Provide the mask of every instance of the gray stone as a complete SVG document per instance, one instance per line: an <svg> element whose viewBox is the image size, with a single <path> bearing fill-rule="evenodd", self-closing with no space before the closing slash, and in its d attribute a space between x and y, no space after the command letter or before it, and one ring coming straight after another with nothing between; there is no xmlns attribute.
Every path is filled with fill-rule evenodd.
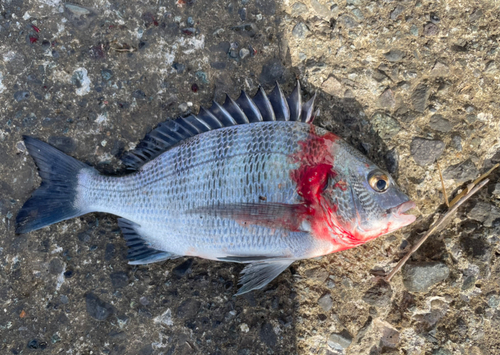
<svg viewBox="0 0 500 355"><path fill-rule="evenodd" d="M402 13L404 11L405 7L401 5L397 5L391 13L390 15L390 19L393 20L393 21L398 19Z"/></svg>
<svg viewBox="0 0 500 355"><path fill-rule="evenodd" d="M278 82L282 80L282 77L286 70L279 59L273 58L266 63L262 68L261 74L259 76L259 80L262 85L271 85L278 81Z"/></svg>
<svg viewBox="0 0 500 355"><path fill-rule="evenodd" d="M345 15L341 15L337 20L337 26L339 27L343 27L349 29L358 26L358 22L351 17L347 15L343 14Z"/></svg>
<svg viewBox="0 0 500 355"><path fill-rule="evenodd" d="M188 298L181 303L177 309L177 317L179 318L183 318L187 319L192 318L197 314L201 304L200 302L194 299L190 298Z"/></svg>
<svg viewBox="0 0 500 355"><path fill-rule="evenodd" d="M489 307L493 308L497 308L500 304L500 296L499 296L495 294L489 296L487 301L489 306Z"/></svg>
<svg viewBox="0 0 500 355"><path fill-rule="evenodd" d="M439 348L435 350L432 353L432 355L452 355L451 351L448 350L443 348Z"/></svg>
<svg viewBox="0 0 500 355"><path fill-rule="evenodd" d="M440 77L448 76L450 72L450 70L448 66L440 62L436 62L431 72L432 77L433 76Z"/></svg>
<svg viewBox="0 0 500 355"><path fill-rule="evenodd" d="M305 4L300 2L297 2L292 5L292 10L291 15L295 17L302 15L307 13L308 10L306 5Z"/></svg>
<svg viewBox="0 0 500 355"><path fill-rule="evenodd" d="M64 6L64 15L73 26L80 30L84 30L89 27L96 17L97 17L95 13L89 9L79 6L67 3Z"/></svg>
<svg viewBox="0 0 500 355"><path fill-rule="evenodd" d="M307 278L318 282L321 283L325 282L329 275L328 271L322 268L316 267L318 268L307 269L304 273Z"/></svg>
<svg viewBox="0 0 500 355"><path fill-rule="evenodd" d="M429 22L424 26L423 33L426 36L434 36L438 34L439 32L439 27L435 24L431 22Z"/></svg>
<svg viewBox="0 0 500 355"><path fill-rule="evenodd" d="M115 272L110 274L110 278L113 286L115 288L122 288L127 286L128 285L128 281L129 279L127 273L122 271L118 271L120 272Z"/></svg>
<svg viewBox="0 0 500 355"><path fill-rule="evenodd" d="M394 148L386 153L384 156L384 161L388 172L393 175L397 173L398 172L399 164L399 155L396 149L397 148Z"/></svg>
<svg viewBox="0 0 500 355"><path fill-rule="evenodd" d="M333 333L329 336L328 341L328 345L333 349L347 349L350 345L352 342L352 337L347 330L345 330L340 333Z"/></svg>
<svg viewBox="0 0 500 355"><path fill-rule="evenodd" d="M113 306L103 301L96 296L92 293L88 293L86 296L86 309L88 314L92 317L100 321L106 320L112 313L113 315L114 310Z"/></svg>
<svg viewBox="0 0 500 355"><path fill-rule="evenodd" d="M277 337L274 331L273 327L270 323L267 323L263 324L260 330L259 335L262 342L268 346L268 347L273 348L276 346L277 341Z"/></svg>
<svg viewBox="0 0 500 355"><path fill-rule="evenodd" d="M384 307L389 305L392 297L393 292L391 286L387 282L381 281L366 291L362 299L367 303L373 306Z"/></svg>
<svg viewBox="0 0 500 355"><path fill-rule="evenodd" d="M469 290L474 287L476 281L476 277L474 275L470 275L464 279L461 289L464 291Z"/></svg>
<svg viewBox="0 0 500 355"><path fill-rule="evenodd" d="M461 152L463 148L462 145L462 138L458 135L456 135L452 137L451 142L451 146L456 150L459 152Z"/></svg>
<svg viewBox="0 0 500 355"><path fill-rule="evenodd" d="M360 9L356 8L354 10L353 8L351 12L360 20L363 20L364 18L364 16Z"/></svg>
<svg viewBox="0 0 500 355"><path fill-rule="evenodd" d="M394 107L396 102L393 93L391 89L386 89L381 95L378 100L378 103L380 107L385 108L392 108Z"/></svg>
<svg viewBox="0 0 500 355"><path fill-rule="evenodd" d="M64 269L64 265L62 261L60 259L56 258L57 259L52 259L49 264L49 272L54 275L58 275L62 273Z"/></svg>
<svg viewBox="0 0 500 355"><path fill-rule="evenodd" d="M318 303L324 312L329 312L333 306L333 300L330 294L326 294L319 298Z"/></svg>
<svg viewBox="0 0 500 355"><path fill-rule="evenodd" d="M421 83L416 87L411 96L412 105L414 110L418 112L424 112L427 106L427 102L429 95L429 89L425 84Z"/></svg>
<svg viewBox="0 0 500 355"><path fill-rule="evenodd" d="M474 22L484 17L483 10L479 8L477 9L475 9L471 15L469 17L470 21L473 22Z"/></svg>
<svg viewBox="0 0 500 355"><path fill-rule="evenodd" d="M23 101L29 99L30 95L30 92L28 91L18 91L14 93L14 99L18 102Z"/></svg>
<svg viewBox="0 0 500 355"><path fill-rule="evenodd" d="M414 160L418 165L423 166L429 165L434 163L442 154L444 152L445 146L444 142L437 140L431 140L417 137L412 140L410 147L410 152Z"/></svg>
<svg viewBox="0 0 500 355"><path fill-rule="evenodd" d="M302 39L306 37L309 32L307 25L302 22L298 22L294 27L292 31L292 34L297 38Z"/></svg>
<svg viewBox="0 0 500 355"><path fill-rule="evenodd" d="M492 193L496 198L500 198L500 183L496 183L494 187L494 191L493 189Z"/></svg>
<svg viewBox="0 0 500 355"><path fill-rule="evenodd" d="M418 27L416 25L412 25L410 28L410 34L414 36L418 36L419 32Z"/></svg>
<svg viewBox="0 0 500 355"><path fill-rule="evenodd" d="M383 112L377 112L372 116L371 123L374 129L380 136L383 140L389 139L397 134L401 130L401 126L399 124L396 119L393 118L387 114Z"/></svg>
<svg viewBox="0 0 500 355"><path fill-rule="evenodd" d="M429 290L434 285L448 278L450 271L446 264L438 262L421 262L419 263L406 264L403 268L403 283L406 289L411 292L424 292Z"/></svg>
<svg viewBox="0 0 500 355"><path fill-rule="evenodd" d="M497 207L489 203L483 201L479 201L467 214L468 218L481 222L485 227L492 227L494 222L500 218L500 209Z"/></svg>
<svg viewBox="0 0 500 355"><path fill-rule="evenodd" d="M406 55L404 51L397 49L391 49L390 51L384 54L384 56L388 61L393 62L398 62L402 60Z"/></svg>
<svg viewBox="0 0 500 355"><path fill-rule="evenodd" d="M443 173L443 179L454 180L460 184L474 179L479 176L479 172L475 165L470 158L456 165L452 165L445 169Z"/></svg>
<svg viewBox="0 0 500 355"><path fill-rule="evenodd" d="M496 73L498 71L497 66L495 62L496 61L490 60L492 61L487 62L485 66L485 70L483 70L487 73Z"/></svg>
<svg viewBox="0 0 500 355"><path fill-rule="evenodd" d="M235 31L236 32L243 34L250 37L254 37L256 34L258 30L257 26L253 23L247 23L245 24L244 24L232 27L231 29Z"/></svg>
<svg viewBox="0 0 500 355"><path fill-rule="evenodd" d="M250 53L250 50L246 48L242 48L241 50L240 48L239 55L241 59L243 59L247 57Z"/></svg>
<svg viewBox="0 0 500 355"><path fill-rule="evenodd" d="M189 258L177 266L172 270L172 274L177 277L183 277L191 273L192 269L193 259Z"/></svg>
<svg viewBox="0 0 500 355"><path fill-rule="evenodd" d="M323 5L317 0L311 0L311 6L318 16L322 17L326 17L331 16L331 12L330 11L327 7Z"/></svg>
<svg viewBox="0 0 500 355"><path fill-rule="evenodd" d="M451 131L453 127L449 120L445 119L442 115L438 114L434 114L430 119L429 124L430 128L436 131L446 133Z"/></svg>

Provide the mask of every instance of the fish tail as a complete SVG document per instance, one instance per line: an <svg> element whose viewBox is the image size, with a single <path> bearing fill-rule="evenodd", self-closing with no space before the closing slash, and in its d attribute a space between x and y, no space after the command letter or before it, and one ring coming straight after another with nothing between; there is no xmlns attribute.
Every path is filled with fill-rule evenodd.
<svg viewBox="0 0 500 355"><path fill-rule="evenodd" d="M42 179L41 185L32 195L30 199L26 201L16 217L16 234L27 233L50 225L65 220L79 216L89 212L82 208L78 196L78 175L83 169L92 171L97 173L93 168L63 153L50 145L32 137L23 136L25 144L30 154L33 158L39 170L39 174Z"/></svg>

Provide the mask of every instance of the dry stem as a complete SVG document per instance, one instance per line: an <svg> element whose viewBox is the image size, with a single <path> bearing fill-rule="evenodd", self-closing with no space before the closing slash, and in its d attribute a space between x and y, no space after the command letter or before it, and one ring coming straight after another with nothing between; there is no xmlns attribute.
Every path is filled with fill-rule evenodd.
<svg viewBox="0 0 500 355"><path fill-rule="evenodd" d="M425 242L427 238L439 228L458 208L461 205L477 192L480 189L489 182L489 179L485 179L482 181L473 188L464 190L464 191L468 191L466 194L454 203L456 197L452 202L451 207L438 221L412 248L403 259L401 259L392 271L385 277L385 281L389 282L392 278L401 268L416 250ZM493 169L488 172L488 173L481 176L477 181L486 176L490 173Z"/></svg>

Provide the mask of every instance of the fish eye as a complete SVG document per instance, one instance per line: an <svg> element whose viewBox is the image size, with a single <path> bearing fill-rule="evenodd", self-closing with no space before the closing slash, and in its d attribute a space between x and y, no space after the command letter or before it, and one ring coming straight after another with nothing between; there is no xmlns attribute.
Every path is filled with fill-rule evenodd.
<svg viewBox="0 0 500 355"><path fill-rule="evenodd" d="M371 188L377 192L385 192L388 188L390 184L389 181L389 177L384 173L379 171L375 171L369 175L368 179L369 185L370 183Z"/></svg>

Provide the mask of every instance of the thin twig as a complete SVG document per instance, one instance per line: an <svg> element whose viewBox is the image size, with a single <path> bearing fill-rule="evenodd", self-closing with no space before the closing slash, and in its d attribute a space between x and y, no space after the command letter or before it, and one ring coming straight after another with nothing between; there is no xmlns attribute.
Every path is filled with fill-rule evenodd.
<svg viewBox="0 0 500 355"><path fill-rule="evenodd" d="M480 189L490 181L486 178L485 180L481 181L478 185L474 187L464 196L449 209L446 213L412 248L404 258L400 260L393 270L385 277L385 281L389 282L392 278L401 268L416 250L425 242L427 238L437 230L458 208L461 205L477 192Z"/></svg>
<svg viewBox="0 0 500 355"><path fill-rule="evenodd" d="M450 207L449 201L446 190L442 174L440 167L438 162L436 160L436 163L438 170L442 187L444 198L444 200L448 208Z"/></svg>
<svg viewBox="0 0 500 355"><path fill-rule="evenodd" d="M470 184L459 194L450 202L450 206L452 206L459 201L460 198L465 195L468 194L471 189L482 180L491 174L491 172L500 166L500 164L496 163L490 170L483 174L475 180Z"/></svg>

